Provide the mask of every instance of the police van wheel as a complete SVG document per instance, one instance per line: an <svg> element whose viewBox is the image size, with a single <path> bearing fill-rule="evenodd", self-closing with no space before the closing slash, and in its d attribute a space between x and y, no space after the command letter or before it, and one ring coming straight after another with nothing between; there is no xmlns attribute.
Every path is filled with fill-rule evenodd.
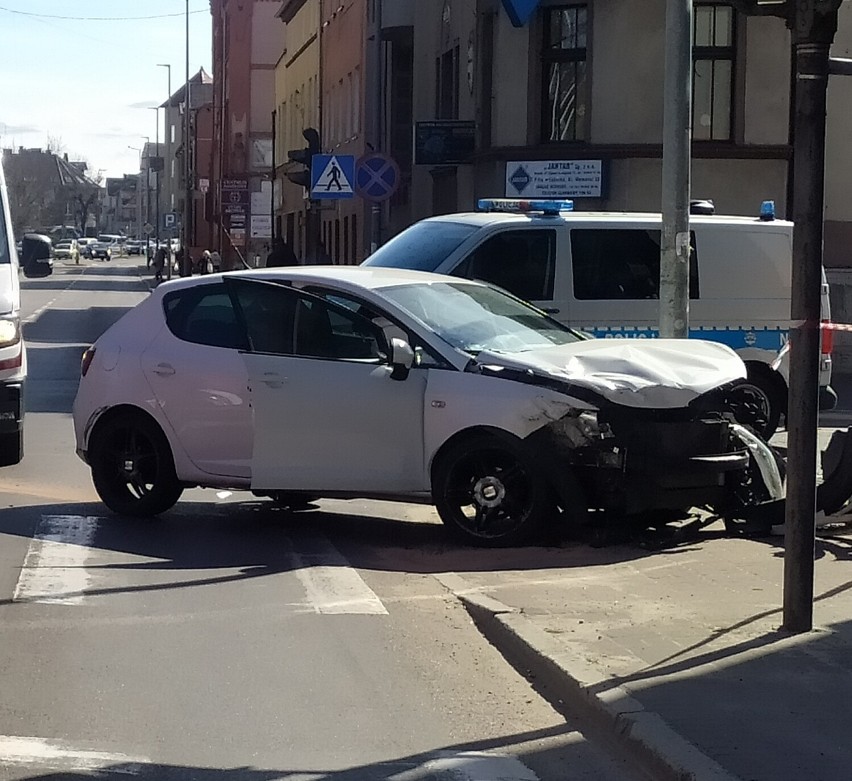
<svg viewBox="0 0 852 781"><path fill-rule="evenodd" d="M746 381L738 389L749 396L748 412L740 422L751 427L765 439L770 439L778 429L781 417L786 407L786 391L779 376L773 373L771 369L756 364L747 364L748 373Z"/></svg>

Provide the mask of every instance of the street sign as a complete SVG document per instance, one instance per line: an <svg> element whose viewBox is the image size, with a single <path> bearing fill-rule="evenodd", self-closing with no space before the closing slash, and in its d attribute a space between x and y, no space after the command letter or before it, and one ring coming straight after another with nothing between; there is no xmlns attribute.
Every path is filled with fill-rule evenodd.
<svg viewBox="0 0 852 781"><path fill-rule="evenodd" d="M166 212L163 216L163 227L166 229L173 229L179 227L180 223L180 217L179 213L175 212Z"/></svg>
<svg viewBox="0 0 852 781"><path fill-rule="evenodd" d="M144 230L145 234L150 235L154 232L155 228L154 227L151 223L147 222L146 222L143 227L143 232Z"/></svg>
<svg viewBox="0 0 852 781"><path fill-rule="evenodd" d="M355 187L358 195L368 201L375 202L380 202L388 199L395 193L400 184L401 174L399 167L391 157L378 153L362 156L357 163L355 177Z"/></svg>
<svg viewBox="0 0 852 781"><path fill-rule="evenodd" d="M348 199L354 197L353 183L354 179L355 160L353 155L329 155L319 154L313 156L311 171L311 199Z"/></svg>

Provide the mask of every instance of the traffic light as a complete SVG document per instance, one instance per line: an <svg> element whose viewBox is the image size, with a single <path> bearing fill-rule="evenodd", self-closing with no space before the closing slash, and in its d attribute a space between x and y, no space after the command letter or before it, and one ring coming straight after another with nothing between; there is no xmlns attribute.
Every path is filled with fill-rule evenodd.
<svg viewBox="0 0 852 781"><path fill-rule="evenodd" d="M290 162L299 163L305 167L305 170L290 172L286 173L287 178L292 182L301 186L306 189L310 189L311 181L311 166L313 156L320 152L320 143L319 134L317 130L313 128L306 128L301 133L309 145L303 149L288 150L288 158Z"/></svg>

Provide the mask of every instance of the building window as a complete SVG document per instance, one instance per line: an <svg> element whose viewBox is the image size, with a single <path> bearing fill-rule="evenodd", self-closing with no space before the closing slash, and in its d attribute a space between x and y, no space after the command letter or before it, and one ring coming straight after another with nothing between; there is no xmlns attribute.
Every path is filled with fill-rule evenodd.
<svg viewBox="0 0 852 781"><path fill-rule="evenodd" d="M704 4L695 6L694 17L693 81L693 139L698 140L730 140L732 133L732 101L735 59L735 13L731 6L724 4Z"/></svg>
<svg viewBox="0 0 852 781"><path fill-rule="evenodd" d="M544 40L542 56L542 134L544 142L563 141L581 141L587 138L587 6L575 4L545 9L544 22Z"/></svg>
<svg viewBox="0 0 852 781"><path fill-rule="evenodd" d="M458 119L459 105L459 62L460 50L458 45L436 58L436 119Z"/></svg>
<svg viewBox="0 0 852 781"><path fill-rule="evenodd" d="M173 144L175 143L175 124L171 124L170 129L170 143Z"/></svg>

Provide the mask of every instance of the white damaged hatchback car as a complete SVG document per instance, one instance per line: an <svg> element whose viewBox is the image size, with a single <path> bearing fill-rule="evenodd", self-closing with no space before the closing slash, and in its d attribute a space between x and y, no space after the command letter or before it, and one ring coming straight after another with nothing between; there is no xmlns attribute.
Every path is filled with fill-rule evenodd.
<svg viewBox="0 0 852 781"><path fill-rule="evenodd" d="M737 390L746 374L743 362L727 346L698 340L590 341L534 308L487 284L407 270L337 266L256 270L184 279L161 285L103 335L85 354L74 412L77 452L91 467L95 488L108 507L118 514L147 517L169 510L189 486L248 490L290 506L318 497L364 497L433 502L445 524L469 542L486 545L511 545L527 541L554 519L582 522L590 509L628 517L652 511L704 507L723 517L778 498L783 490L775 458L767 445L735 420L750 398Z"/></svg>

